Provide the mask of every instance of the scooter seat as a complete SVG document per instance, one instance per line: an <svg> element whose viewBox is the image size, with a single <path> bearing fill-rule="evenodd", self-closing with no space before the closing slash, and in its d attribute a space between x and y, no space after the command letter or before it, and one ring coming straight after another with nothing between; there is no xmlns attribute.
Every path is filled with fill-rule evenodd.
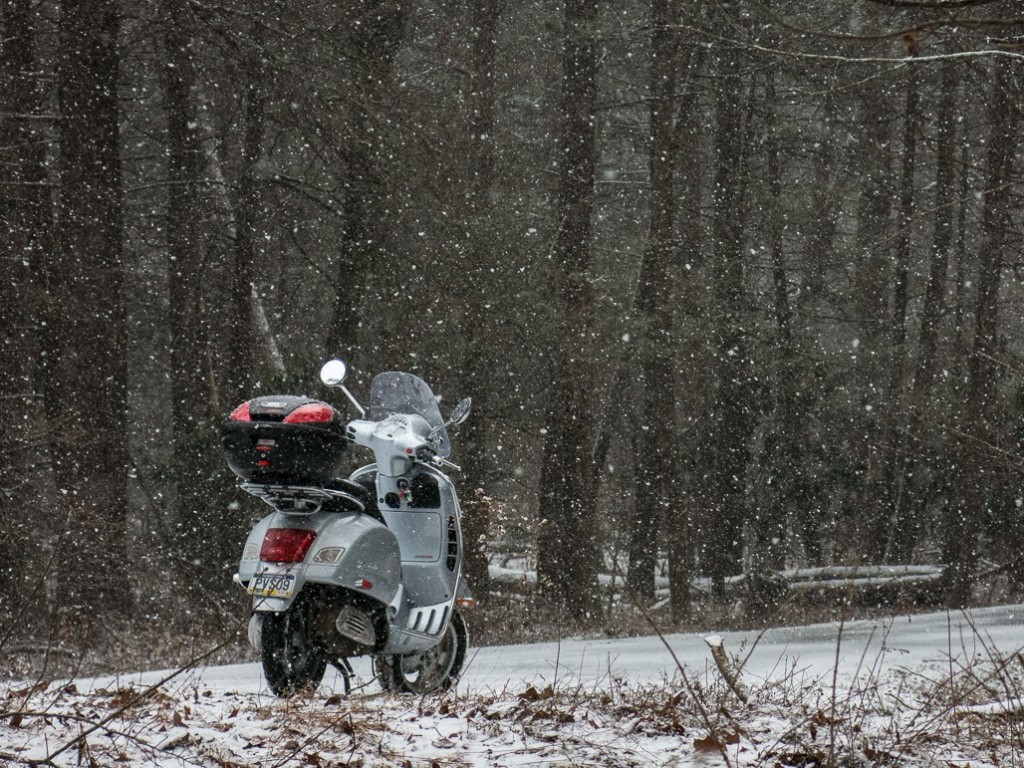
<svg viewBox="0 0 1024 768"><path fill-rule="evenodd" d="M365 507L362 511L382 523L387 524L378 507L375 495L363 485L346 479L339 478L324 487L327 489L339 491L347 494L357 499Z"/></svg>

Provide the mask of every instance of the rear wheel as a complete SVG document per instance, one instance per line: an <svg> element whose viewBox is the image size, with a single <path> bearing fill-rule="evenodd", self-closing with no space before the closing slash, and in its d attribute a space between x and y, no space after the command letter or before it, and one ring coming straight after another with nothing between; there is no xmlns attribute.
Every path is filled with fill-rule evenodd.
<svg viewBox="0 0 1024 768"><path fill-rule="evenodd" d="M438 644L427 650L401 655L377 658L377 672L384 688L423 695L432 691L448 689L458 678L464 662L468 645L468 628L460 612L455 611L444 635Z"/></svg>
<svg viewBox="0 0 1024 768"><path fill-rule="evenodd" d="M287 611L280 613L268 613L264 615L260 636L262 665L269 686L276 696L286 697L305 689L315 688L323 678L327 661L322 650L316 645L311 636L310 604L301 594Z"/></svg>

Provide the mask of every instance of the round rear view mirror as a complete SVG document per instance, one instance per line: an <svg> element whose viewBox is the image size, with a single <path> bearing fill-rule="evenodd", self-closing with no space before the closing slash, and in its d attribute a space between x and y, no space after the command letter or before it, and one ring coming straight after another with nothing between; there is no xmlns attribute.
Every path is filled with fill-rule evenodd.
<svg viewBox="0 0 1024 768"><path fill-rule="evenodd" d="M344 381L346 374L346 366L344 362L338 359L332 359L324 364L321 370L320 375L321 380L324 385L330 387L336 387Z"/></svg>
<svg viewBox="0 0 1024 768"><path fill-rule="evenodd" d="M468 397L461 399L452 412L449 420L452 425L460 425L468 418L471 408L471 398Z"/></svg>

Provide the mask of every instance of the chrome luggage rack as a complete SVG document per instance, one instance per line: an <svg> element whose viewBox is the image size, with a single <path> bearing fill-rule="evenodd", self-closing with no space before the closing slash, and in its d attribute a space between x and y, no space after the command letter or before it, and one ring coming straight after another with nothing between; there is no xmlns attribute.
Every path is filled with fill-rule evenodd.
<svg viewBox="0 0 1024 768"><path fill-rule="evenodd" d="M259 498L279 512L298 514L311 514L319 511L325 502L333 500L341 500L351 505L359 512L366 512L366 505L360 499L344 490L311 486L281 485L272 485L244 482L240 484L241 489Z"/></svg>

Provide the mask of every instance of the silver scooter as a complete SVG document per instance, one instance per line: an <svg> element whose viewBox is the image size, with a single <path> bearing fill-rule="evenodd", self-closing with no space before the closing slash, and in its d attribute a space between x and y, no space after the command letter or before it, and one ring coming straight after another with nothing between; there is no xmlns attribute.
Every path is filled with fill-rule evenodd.
<svg viewBox="0 0 1024 768"><path fill-rule="evenodd" d="M248 641L260 652L267 683L281 697L320 683L329 662L341 673L347 693L354 675L349 658L370 655L376 677L385 688L422 694L449 687L461 672L468 645L468 630L460 609L473 604L462 572L463 550L460 507L454 484L443 470L458 470L450 460L449 427L462 423L470 415L470 398L460 401L446 422L441 416L436 399L425 381L407 372L380 373L371 384L369 410L364 409L343 383L347 369L341 360L325 363L320 376L325 386L341 389L362 416L346 424L332 405L305 397L275 396L252 399L234 410L222 433L228 466L242 479L241 488L268 503L275 511L256 524L246 542L235 579L253 598ZM373 450L375 462L359 469L346 480L335 477L350 442Z"/></svg>

